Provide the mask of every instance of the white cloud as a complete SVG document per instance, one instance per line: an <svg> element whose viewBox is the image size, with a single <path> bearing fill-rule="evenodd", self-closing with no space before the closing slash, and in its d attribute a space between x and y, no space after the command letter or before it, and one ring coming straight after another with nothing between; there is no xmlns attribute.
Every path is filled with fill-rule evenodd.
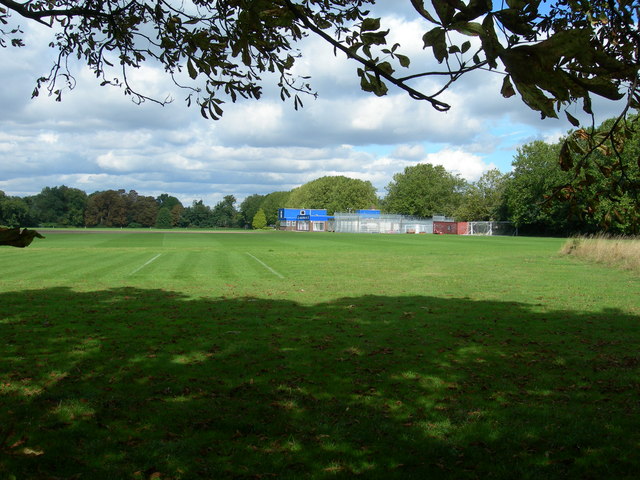
<svg viewBox="0 0 640 480"><path fill-rule="evenodd" d="M465 151L447 148L435 153L431 153L426 156L425 161L435 165L441 165L451 173L458 174L463 178L469 181L475 181L479 179L485 171L496 167L494 164L485 162L483 158Z"/></svg>

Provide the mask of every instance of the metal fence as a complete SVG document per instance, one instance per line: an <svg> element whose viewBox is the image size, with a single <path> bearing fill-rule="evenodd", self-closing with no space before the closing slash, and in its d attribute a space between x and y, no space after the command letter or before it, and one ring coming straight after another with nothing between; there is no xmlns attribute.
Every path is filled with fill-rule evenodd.
<svg viewBox="0 0 640 480"><path fill-rule="evenodd" d="M382 214L375 216L370 216L353 213L335 213L333 227L336 232L351 233L433 233L433 219L418 218L392 214Z"/></svg>

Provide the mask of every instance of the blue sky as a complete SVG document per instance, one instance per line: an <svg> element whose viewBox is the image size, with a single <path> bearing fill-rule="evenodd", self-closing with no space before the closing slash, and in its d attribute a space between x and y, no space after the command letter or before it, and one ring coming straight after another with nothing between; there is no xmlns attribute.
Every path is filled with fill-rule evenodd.
<svg viewBox="0 0 640 480"><path fill-rule="evenodd" d="M537 139L554 141L571 127L566 120L543 120L515 97L505 100L499 93L502 78L496 73L478 72L463 78L442 98L453 105L449 113L439 113L427 104L411 100L404 93L390 88L389 95L381 98L360 91L355 63L333 55L331 48L312 37L299 45L303 56L297 63L297 72L309 76L319 98L305 98L303 110L295 111L292 104L281 102L274 82L265 84L264 99L226 105L224 118L217 122L203 119L196 108L187 109L183 101L186 93L178 90L161 70L148 66L130 75L136 87L160 98L170 94L176 101L164 107L149 103L135 105L116 88L99 87L93 75L81 65L72 66L78 85L58 103L45 95L30 99L36 78L48 72L56 53L47 47L52 32L21 20L27 46L21 49L1 48L0 74L4 84L0 94L0 189L11 195L32 195L46 186L66 185L91 192L113 188L132 189L143 195L173 194L186 204L200 198L211 206L225 195L234 194L239 201L251 194L287 190L324 175L344 175L371 181L381 194L395 173L421 162L437 163L473 182L487 169L497 168L506 173L519 146ZM401 43L401 52L410 55L414 71L434 67L430 54L423 51L421 37L427 27L411 14L410 4L386 0L379 3L384 25L391 28L390 41ZM599 101L594 103L601 120L617 113L620 106ZM437 86L423 79L415 85L431 92Z"/></svg>

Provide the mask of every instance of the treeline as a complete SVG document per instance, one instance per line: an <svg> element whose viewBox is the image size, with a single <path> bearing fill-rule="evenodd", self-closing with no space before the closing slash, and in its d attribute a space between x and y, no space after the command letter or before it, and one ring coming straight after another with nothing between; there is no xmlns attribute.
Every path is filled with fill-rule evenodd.
<svg viewBox="0 0 640 480"><path fill-rule="evenodd" d="M168 228L178 227L201 228L261 228L268 225L276 225L278 221L278 209L291 206L303 205L307 208L327 208L331 212L362 208L373 208L379 203L372 183L345 177L323 177L290 191L277 191L265 195L255 194L247 197L238 206L235 196L229 194L211 208L200 199L185 207L178 198L165 193L155 198L138 194L135 190L127 191L123 189L99 191L88 195L84 191L66 186L46 187L37 195L23 197L7 196L0 190L0 225L40 227L119 227L140 228L145 227Z"/></svg>
<svg viewBox="0 0 640 480"><path fill-rule="evenodd" d="M396 174L387 186L385 198L378 198L371 182L339 176L321 177L292 190L250 195L238 205L233 195L228 195L211 208L199 200L186 207L175 197L165 193L156 198L139 195L135 191L111 190L96 192L89 195L80 190L64 186L44 188L39 194L23 198L7 196L0 190L0 224L7 226L130 227L260 228L277 224L279 207L327 209L328 214L380 207L383 212L426 217L445 215L464 221L512 221L523 234L546 235L564 235L605 231L617 234L638 234L640 226L640 134L631 132L623 145L608 146L606 140L591 154L590 162L578 171L562 169L558 160L561 156L562 139L555 143L536 141L521 147L514 158L511 173L503 174L497 170L489 170L477 182L468 182L439 165L423 164L408 167ZM606 133L614 120L609 120L598 128Z"/></svg>
<svg viewBox="0 0 640 480"><path fill-rule="evenodd" d="M46 187L37 195L24 197L10 197L0 190L0 225L11 226L56 227L123 227L134 228L151 227L162 228L185 227L207 228L220 227L240 227L245 225L246 221L242 214L235 208L236 198L232 195L226 196L213 207L206 206L202 200L194 201L192 205L186 207L175 197L165 193L157 197L139 195L134 189L128 192L122 189L99 191L88 195L83 190L64 186Z"/></svg>

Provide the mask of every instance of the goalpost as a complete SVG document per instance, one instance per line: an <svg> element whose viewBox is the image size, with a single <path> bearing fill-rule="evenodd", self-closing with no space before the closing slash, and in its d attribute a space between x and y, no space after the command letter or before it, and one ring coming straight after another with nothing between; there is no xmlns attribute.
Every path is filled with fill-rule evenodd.
<svg viewBox="0 0 640 480"><path fill-rule="evenodd" d="M512 236L517 235L517 229L511 222L499 221L501 222L493 221L495 222L487 221L478 221L474 222L468 222L468 235L499 235Z"/></svg>

